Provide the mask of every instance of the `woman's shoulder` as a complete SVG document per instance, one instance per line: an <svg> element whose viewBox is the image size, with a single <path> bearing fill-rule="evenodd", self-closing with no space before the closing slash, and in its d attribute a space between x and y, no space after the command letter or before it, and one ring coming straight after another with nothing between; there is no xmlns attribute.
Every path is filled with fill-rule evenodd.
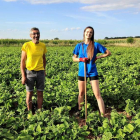
<svg viewBox="0 0 140 140"><path fill-rule="evenodd" d="M99 43L98 42L94 42L94 46L96 49L99 45Z"/></svg>
<svg viewBox="0 0 140 140"><path fill-rule="evenodd" d="M94 46L97 47L103 47L100 43L96 42L94 42Z"/></svg>
<svg viewBox="0 0 140 140"><path fill-rule="evenodd" d="M98 45L99 43L98 42L94 42L94 45Z"/></svg>
<svg viewBox="0 0 140 140"><path fill-rule="evenodd" d="M80 45L79 46L85 43L81 42L76 45Z"/></svg>
<svg viewBox="0 0 140 140"><path fill-rule="evenodd" d="M75 45L77 46L75 47L79 47L83 45L83 43L81 42Z"/></svg>

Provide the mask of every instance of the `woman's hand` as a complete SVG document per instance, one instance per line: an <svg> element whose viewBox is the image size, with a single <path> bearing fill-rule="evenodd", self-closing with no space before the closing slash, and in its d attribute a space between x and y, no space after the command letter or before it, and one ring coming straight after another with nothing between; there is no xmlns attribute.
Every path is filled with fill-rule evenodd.
<svg viewBox="0 0 140 140"><path fill-rule="evenodd" d="M90 61L89 60L88 58L79 58L79 61L86 62Z"/></svg>

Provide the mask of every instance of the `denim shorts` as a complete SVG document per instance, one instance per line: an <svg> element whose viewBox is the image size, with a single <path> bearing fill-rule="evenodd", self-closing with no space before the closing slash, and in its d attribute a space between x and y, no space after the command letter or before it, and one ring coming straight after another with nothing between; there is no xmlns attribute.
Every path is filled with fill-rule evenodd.
<svg viewBox="0 0 140 140"><path fill-rule="evenodd" d="M43 91L44 89L45 75L44 70L37 71L31 70L33 71L27 70L26 71L26 85L25 83L26 87L26 91L33 91L34 89L34 85L38 91Z"/></svg>

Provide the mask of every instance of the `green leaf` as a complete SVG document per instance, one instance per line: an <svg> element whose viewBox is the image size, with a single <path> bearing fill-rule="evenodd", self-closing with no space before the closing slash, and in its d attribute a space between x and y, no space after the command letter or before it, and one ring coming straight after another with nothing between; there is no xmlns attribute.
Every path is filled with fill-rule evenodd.
<svg viewBox="0 0 140 140"><path fill-rule="evenodd" d="M83 128L83 130L87 130L88 126L86 125L84 125Z"/></svg>
<svg viewBox="0 0 140 140"><path fill-rule="evenodd" d="M130 124L126 125L125 124L123 131L125 132L129 132L129 133L133 132L134 128L134 126Z"/></svg>
<svg viewBox="0 0 140 140"><path fill-rule="evenodd" d="M18 140L33 140L35 139L31 136L29 135L25 135L27 136L18 136Z"/></svg>
<svg viewBox="0 0 140 140"><path fill-rule="evenodd" d="M39 124L36 129L37 132L41 133L41 128Z"/></svg>
<svg viewBox="0 0 140 140"><path fill-rule="evenodd" d="M108 140L112 139L112 133L110 132L105 132L102 138L104 139L102 140Z"/></svg>
<svg viewBox="0 0 140 140"><path fill-rule="evenodd" d="M108 120L106 118L103 122L103 126L104 128L108 128L109 124L108 126Z"/></svg>
<svg viewBox="0 0 140 140"><path fill-rule="evenodd" d="M84 131L86 132L81 132L82 135L87 136L90 134L90 131Z"/></svg>
<svg viewBox="0 0 140 140"><path fill-rule="evenodd" d="M103 130L105 129L102 127L98 127L98 131L101 133L105 132Z"/></svg>
<svg viewBox="0 0 140 140"><path fill-rule="evenodd" d="M140 119L139 119L135 121L136 126L139 126L140 124Z"/></svg>
<svg viewBox="0 0 140 140"><path fill-rule="evenodd" d="M121 129L120 128L117 132L116 138L124 138L126 134L122 132L124 131Z"/></svg>
<svg viewBox="0 0 140 140"><path fill-rule="evenodd" d="M46 135L45 135L41 137L41 140L46 140Z"/></svg>
<svg viewBox="0 0 140 140"><path fill-rule="evenodd" d="M33 124L29 126L29 129L33 131L34 131L35 125L33 125Z"/></svg>
<svg viewBox="0 0 140 140"><path fill-rule="evenodd" d="M71 107L69 106L65 107L69 110L71 110Z"/></svg>
<svg viewBox="0 0 140 140"><path fill-rule="evenodd" d="M134 132L132 135L132 136L135 140L139 140L140 136L140 133Z"/></svg>
<svg viewBox="0 0 140 140"><path fill-rule="evenodd" d="M3 135L4 137L9 139L14 140L14 136L10 133L5 134Z"/></svg>

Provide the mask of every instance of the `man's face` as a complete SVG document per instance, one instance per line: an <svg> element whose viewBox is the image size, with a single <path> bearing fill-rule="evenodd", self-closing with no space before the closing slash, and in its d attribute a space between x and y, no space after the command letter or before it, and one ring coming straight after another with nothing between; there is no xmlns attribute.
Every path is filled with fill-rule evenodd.
<svg viewBox="0 0 140 140"><path fill-rule="evenodd" d="M32 30L32 33L30 33L30 37L32 38L32 42L36 44L38 44L39 43L40 33L38 30Z"/></svg>

